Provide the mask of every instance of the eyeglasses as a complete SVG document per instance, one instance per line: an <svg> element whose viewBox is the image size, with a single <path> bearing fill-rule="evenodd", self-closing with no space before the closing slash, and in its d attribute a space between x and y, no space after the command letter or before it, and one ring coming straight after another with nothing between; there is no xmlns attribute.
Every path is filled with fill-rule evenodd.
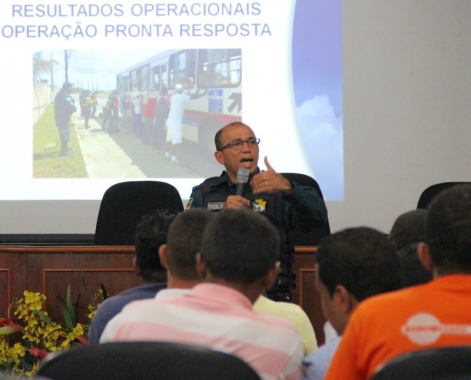
<svg viewBox="0 0 471 380"><path fill-rule="evenodd" d="M232 150L241 150L245 142L250 148L258 146L260 142L260 138L249 138L246 140L237 139L230 142L219 149L219 151L223 151L224 149L228 148Z"/></svg>

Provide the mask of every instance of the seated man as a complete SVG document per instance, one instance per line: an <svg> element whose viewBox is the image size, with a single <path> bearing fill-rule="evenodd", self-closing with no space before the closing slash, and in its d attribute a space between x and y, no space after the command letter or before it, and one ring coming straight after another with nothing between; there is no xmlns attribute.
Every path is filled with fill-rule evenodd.
<svg viewBox="0 0 471 380"><path fill-rule="evenodd" d="M114 316L120 312L125 305L132 301L151 298L155 297L156 293L166 287L166 272L159 259L158 251L160 246L166 243L168 230L171 222L178 213L167 209L160 209L143 217L136 228L135 241L135 252L136 256L133 259L133 264L136 274L142 278L144 285L138 286L127 290L115 296L107 298L99 307L91 323L89 335L89 344L97 344L106 325Z"/></svg>
<svg viewBox="0 0 471 380"><path fill-rule="evenodd" d="M180 296L189 293L191 288L201 282L196 266L196 258L201 249L203 234L207 224L214 217L214 213L203 209L192 209L180 214L173 221L169 229L167 243L161 246L159 250L160 261L167 271L167 289L160 290L155 297L157 299Z"/></svg>
<svg viewBox="0 0 471 380"><path fill-rule="evenodd" d="M159 340L201 345L233 353L247 362L265 379L278 377L290 379L299 378L303 356L299 334L294 325L282 318L259 314L252 310L252 305L264 289L270 286L276 278L280 243L277 230L266 218L258 214L242 209L238 210L225 210L217 214L208 224L204 233L201 252L197 257L197 268L204 282L195 286L187 295L172 298L137 301L129 305L107 325L100 342L119 341L140 341Z"/></svg>
<svg viewBox="0 0 471 380"><path fill-rule="evenodd" d="M264 160L267 170L262 172L258 166L260 140L249 126L241 122L232 122L218 131L215 136L215 158L225 169L220 176L207 179L199 185L194 187L186 208L193 208L199 207L214 211L224 208L238 208L245 207L264 214L276 222L277 226L283 229L289 243L288 234L295 228L308 232L317 226L323 226L328 221L326 205L324 201L314 188L297 184L277 173L269 163L266 156ZM267 296L276 301L292 301L291 291L293 286L292 266L293 256L293 247L289 244L282 250L280 257L280 273L274 286L267 291ZM248 182L242 188L238 186L238 180L237 176L240 169L246 169L249 174Z"/></svg>
<svg viewBox="0 0 471 380"><path fill-rule="evenodd" d="M386 235L374 229L365 227L347 229L331 235L323 240L316 253L316 287L320 295L324 315L332 325L339 336L341 336L351 315L361 301L374 295L399 289L401 289L400 260L393 247ZM341 338L339 337L321 347L306 360L308 366L306 378L310 380L319 380L324 379L325 374Z"/></svg>
<svg viewBox="0 0 471 380"><path fill-rule="evenodd" d="M292 322L297 327L302 341L303 349L303 355L306 356L317 350L317 341L313 327L307 315L301 307L295 304L287 302L276 302L262 295L256 300L253 306L253 310L259 313L278 316L286 319Z"/></svg>
<svg viewBox="0 0 471 380"><path fill-rule="evenodd" d="M419 257L426 268L433 271L434 279L430 282L374 297L361 303L350 320L325 379L369 379L382 364L403 353L435 347L471 344L471 335L469 331L471 323L471 314L467 306L470 300L471 278L471 185L460 185L443 191L429 204L426 225L425 242L420 244L418 249Z"/></svg>
<svg viewBox="0 0 471 380"><path fill-rule="evenodd" d="M424 241L425 237L425 225L427 210L423 209L416 209L402 214L395 220L390 233L390 237L401 260L403 287L411 286L425 283L432 280L432 273L426 270L418 258L417 250L419 243Z"/></svg>

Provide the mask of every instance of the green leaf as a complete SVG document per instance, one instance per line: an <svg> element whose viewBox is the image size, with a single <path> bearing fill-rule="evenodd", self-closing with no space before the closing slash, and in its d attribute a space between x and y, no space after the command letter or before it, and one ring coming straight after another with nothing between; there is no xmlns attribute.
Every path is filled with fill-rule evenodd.
<svg viewBox="0 0 471 380"><path fill-rule="evenodd" d="M103 300L107 299L109 296L105 287L102 283L100 283L101 291L102 289Z"/></svg>

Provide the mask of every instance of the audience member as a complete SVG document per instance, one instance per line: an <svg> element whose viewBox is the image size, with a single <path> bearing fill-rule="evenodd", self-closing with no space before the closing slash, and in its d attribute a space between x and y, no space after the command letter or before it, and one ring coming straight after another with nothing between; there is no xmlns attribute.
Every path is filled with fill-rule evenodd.
<svg viewBox="0 0 471 380"><path fill-rule="evenodd" d="M432 279L432 273L426 270L418 258L417 250L419 243L424 241L425 237L425 226L427 211L424 209L416 209L400 215L396 220L393 225L390 233L390 237L401 260L401 271L403 287L411 286L426 283Z"/></svg>
<svg viewBox="0 0 471 380"><path fill-rule="evenodd" d="M115 315L119 313L126 304L135 300L153 298L158 292L166 287L166 272L160 261L158 252L160 246L167 242L167 235L170 224L178 213L175 211L164 209L160 209L143 217L136 228L135 239L135 251L136 255L133 260L133 266L136 274L142 278L144 285L138 286L127 290L115 296L107 298L99 307L91 323L89 337L89 344L97 344L106 325Z"/></svg>
<svg viewBox="0 0 471 380"><path fill-rule="evenodd" d="M365 299L374 295L399 289L401 288L400 271L400 262L392 244L385 234L374 229L365 227L357 227L344 230L331 235L322 241L316 253L316 287L320 295L323 311L325 316L335 329L339 337L327 343L309 357L306 361L308 365L306 377L311 380L319 380L323 379L350 317L359 303Z"/></svg>
<svg viewBox="0 0 471 380"><path fill-rule="evenodd" d="M204 282L195 286L189 293L179 297L134 302L123 309L122 313L111 321L106 328L101 341L152 340L160 340L203 345L233 353L247 362L264 378L299 378L302 361L302 347L299 334L294 325L282 318L260 314L252 311L252 305L264 289L270 286L276 278L280 244L277 229L262 215L242 209L220 211L208 224L204 233L201 252L197 255L197 269Z"/></svg>
<svg viewBox="0 0 471 380"><path fill-rule="evenodd" d="M199 209L194 209L182 213L176 217L169 228L167 244L162 246L159 250L159 254L162 265L167 269L167 288L157 293L156 299L173 297L189 293L191 288L201 282L196 266L196 260L197 254L201 251L201 247L204 231L207 225L215 214L207 210Z"/></svg>
<svg viewBox="0 0 471 380"><path fill-rule="evenodd" d="M460 185L443 191L429 204L425 230L425 242L420 244L418 249L419 257L426 268L433 271L434 279L430 282L387 294L374 297L361 303L350 320L325 379L369 379L380 366L391 359L406 352L436 347L471 344L471 335L468 330L471 323L471 314L466 306L469 302L471 285L471 185Z"/></svg>
<svg viewBox="0 0 471 380"><path fill-rule="evenodd" d="M253 306L253 310L258 313L277 316L284 318L292 322L297 328L302 341L303 351L303 355L306 356L317 350L317 341L313 327L307 315L301 307L295 304L287 302L276 302L262 295L256 300Z"/></svg>

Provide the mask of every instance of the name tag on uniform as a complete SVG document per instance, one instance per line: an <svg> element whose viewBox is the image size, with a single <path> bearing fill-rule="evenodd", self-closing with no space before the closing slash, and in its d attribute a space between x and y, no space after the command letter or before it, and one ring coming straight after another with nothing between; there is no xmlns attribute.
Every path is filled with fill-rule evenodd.
<svg viewBox="0 0 471 380"><path fill-rule="evenodd" d="M225 202L208 202L207 207L207 209L212 211L216 210L220 210L224 208Z"/></svg>

